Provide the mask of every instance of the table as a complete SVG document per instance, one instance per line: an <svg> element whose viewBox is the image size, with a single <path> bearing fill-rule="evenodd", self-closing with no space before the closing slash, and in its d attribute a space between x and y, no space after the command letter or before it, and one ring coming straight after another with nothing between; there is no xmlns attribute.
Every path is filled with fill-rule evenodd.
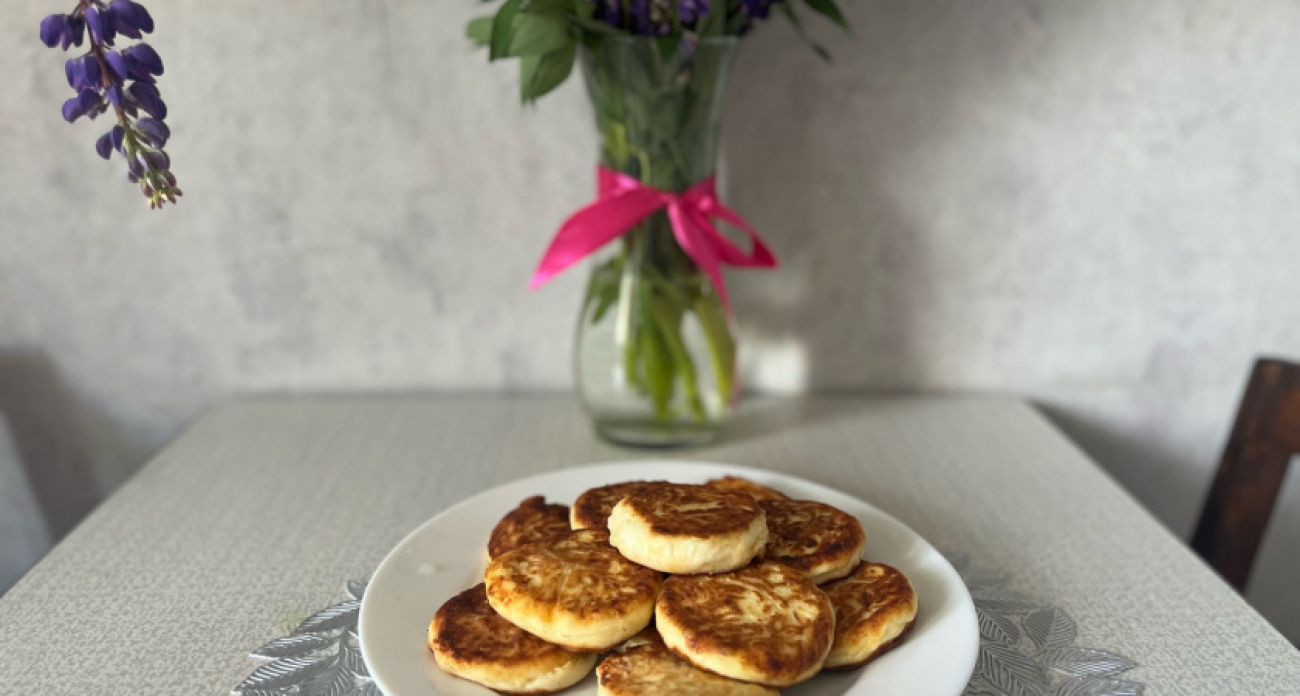
<svg viewBox="0 0 1300 696"><path fill-rule="evenodd" d="M519 477L574 464L654 457L656 452L621 449L594 439L576 403L568 396L456 396L250 400L220 406L201 419L102 505L0 601L0 692L45 695L225 694L256 666L247 653L341 596L345 579L366 577L390 548L419 523L466 496ZM1078 621L1078 645L1110 649L1139 663L1129 676L1156 694L1300 694L1300 653L1030 406L1010 398L843 398L759 402L750 406L716 445L665 456L739 463L796 474L861 497L904 521L941 549L966 554L976 566L1008 573L1015 589L1051 601Z"/></svg>

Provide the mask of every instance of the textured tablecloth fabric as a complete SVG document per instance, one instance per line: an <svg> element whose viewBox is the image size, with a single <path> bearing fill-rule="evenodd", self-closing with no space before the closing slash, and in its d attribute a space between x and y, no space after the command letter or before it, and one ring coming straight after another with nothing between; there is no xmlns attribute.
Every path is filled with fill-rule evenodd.
<svg viewBox="0 0 1300 696"><path fill-rule="evenodd" d="M250 401L221 406L200 421L101 506L0 602L0 692L43 696L225 694L251 670L247 652L292 628L303 617L339 596L342 578L365 577L407 532L456 501L511 479L582 463L653 458L657 453L622 449L597 441L572 397L449 397ZM1059 605L1078 621L1078 644L1111 649L1140 663L1132 675L1152 694L1300 694L1300 653L1030 407L1016 400L981 398L841 399L757 403L739 417L714 447L664 453L664 457L732 462L799 475L858 496L902 520L941 549L965 553L980 567L1005 570L1025 592Z"/></svg>

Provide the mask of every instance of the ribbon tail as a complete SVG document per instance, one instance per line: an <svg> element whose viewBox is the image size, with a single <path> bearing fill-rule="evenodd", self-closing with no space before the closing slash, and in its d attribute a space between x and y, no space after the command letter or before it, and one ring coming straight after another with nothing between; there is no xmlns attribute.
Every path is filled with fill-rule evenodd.
<svg viewBox="0 0 1300 696"><path fill-rule="evenodd" d="M730 315L731 310L719 259L714 244L714 238L719 234L707 220L690 209L686 209L678 202L674 201L668 205L668 213L675 238L684 250L710 279L724 309Z"/></svg>
<svg viewBox="0 0 1300 696"><path fill-rule="evenodd" d="M607 198L602 198L574 214L562 225L544 254L530 282L530 288L535 289L609 242L618 237L653 213L662 205L653 190L623 191Z"/></svg>
<svg viewBox="0 0 1300 696"><path fill-rule="evenodd" d="M736 212L719 203L715 203L710 211L710 215L730 224L745 233L749 237L752 246L750 252L746 254L735 247L714 228L713 233L729 247L726 260L731 265L749 267L775 268L778 264L776 257L762 240L755 229Z"/></svg>

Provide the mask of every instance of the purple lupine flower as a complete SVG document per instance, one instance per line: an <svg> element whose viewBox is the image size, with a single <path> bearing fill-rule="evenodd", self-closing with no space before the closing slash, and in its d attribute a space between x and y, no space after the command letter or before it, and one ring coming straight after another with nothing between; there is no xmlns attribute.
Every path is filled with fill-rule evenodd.
<svg viewBox="0 0 1300 696"><path fill-rule="evenodd" d="M142 118L137 121L136 126L136 130L152 145L157 148L164 148L170 136L170 130L165 123L154 118Z"/></svg>
<svg viewBox="0 0 1300 696"><path fill-rule="evenodd" d="M83 89L77 96L69 99L64 103L62 111L64 119L70 123L75 121L82 116L96 111L101 103L101 96L96 92L89 89Z"/></svg>
<svg viewBox="0 0 1300 696"><path fill-rule="evenodd" d="M57 45L66 51L72 45L80 46L83 42L85 25L82 19L68 15L52 14L43 19L40 26L40 36L43 43L48 47L52 48Z"/></svg>
<svg viewBox="0 0 1300 696"><path fill-rule="evenodd" d="M155 86L151 84L142 82L134 82L128 90L130 95L141 109L158 119L165 119L167 115L167 108Z"/></svg>
<svg viewBox="0 0 1300 696"><path fill-rule="evenodd" d="M139 43L127 49L125 53L130 59L140 63L148 74L160 76L164 74L164 67L161 58L153 48L148 43Z"/></svg>
<svg viewBox="0 0 1300 696"><path fill-rule="evenodd" d="M40 25L40 36L41 40L47 47L52 48L61 43L64 35L68 30L69 23L67 15L55 14L51 14L44 18Z"/></svg>
<svg viewBox="0 0 1300 696"><path fill-rule="evenodd" d="M153 48L143 43L117 50L112 42L119 36L137 39L154 30L154 22L146 9L132 0L80 0L71 15L50 15L41 21L40 39L48 47L81 45L87 30L90 35L90 51L65 62L65 73L68 83L78 93L63 104L62 113L65 120L72 122L83 116L93 119L113 107L119 122L95 140L95 152L109 160L115 150L126 160L128 180L139 185L153 209L168 202L175 203L182 194L170 169L170 157L163 150L170 136L170 129L163 120L167 114L167 108L158 91L155 78L163 72L162 60ZM149 117L139 118L140 109L148 113Z"/></svg>
<svg viewBox="0 0 1300 696"><path fill-rule="evenodd" d="M83 18L77 17L72 17L68 19L66 31L61 42L62 49L66 51L71 45L81 46L84 38L86 26Z"/></svg>
<svg viewBox="0 0 1300 696"><path fill-rule="evenodd" d="M109 6L112 16L113 29L118 33L136 39L141 38L141 32L151 33L153 29L153 20L144 7L129 0L114 0Z"/></svg>
<svg viewBox="0 0 1300 696"><path fill-rule="evenodd" d="M74 58L65 61L65 73L69 86L74 90L79 91L84 85L85 78L84 71L80 66L81 59Z"/></svg>
<svg viewBox="0 0 1300 696"><path fill-rule="evenodd" d="M667 0L630 0L631 28L632 33L646 35L666 35L671 32L671 23L670 8L667 4Z"/></svg>
<svg viewBox="0 0 1300 696"><path fill-rule="evenodd" d="M146 167L158 170L166 170L170 168L170 158L164 151L158 150L140 152L137 156Z"/></svg>
<svg viewBox="0 0 1300 696"><path fill-rule="evenodd" d="M84 17L92 39L96 44L112 45L115 34L113 26L113 13L111 9L107 8L102 9L92 5L85 10Z"/></svg>
<svg viewBox="0 0 1300 696"><path fill-rule="evenodd" d="M710 0L678 0L677 5L679 18L682 23L688 25L692 25L710 14L711 8Z"/></svg>
<svg viewBox="0 0 1300 696"><path fill-rule="evenodd" d="M595 8L594 14L595 18L608 24L614 27L621 27L622 23L622 9L620 0L594 0Z"/></svg>
<svg viewBox="0 0 1300 696"><path fill-rule="evenodd" d="M117 109L123 109L126 102L125 94L120 84L112 84L105 91L105 95L109 102Z"/></svg>
<svg viewBox="0 0 1300 696"><path fill-rule="evenodd" d="M121 52L110 50L103 53L104 59L108 66L109 70L112 74L111 79L118 81L126 80L130 72L126 58Z"/></svg>
<svg viewBox="0 0 1300 696"><path fill-rule="evenodd" d="M769 16L770 10L772 5L780 3L783 0L741 0L741 4L742 8L749 17L755 19L765 19Z"/></svg>
<svg viewBox="0 0 1300 696"><path fill-rule="evenodd" d="M98 138L95 145L96 151L100 157L106 160L110 159L114 149L112 135L112 131L105 133Z"/></svg>
<svg viewBox="0 0 1300 696"><path fill-rule="evenodd" d="M114 150L118 151L119 153L123 152L124 145L125 129L120 125L113 128L108 134Z"/></svg>

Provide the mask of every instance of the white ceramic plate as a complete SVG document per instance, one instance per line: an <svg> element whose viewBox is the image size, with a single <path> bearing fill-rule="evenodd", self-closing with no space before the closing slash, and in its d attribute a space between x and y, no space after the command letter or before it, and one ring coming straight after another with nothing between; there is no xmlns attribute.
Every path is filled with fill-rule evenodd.
<svg viewBox="0 0 1300 696"><path fill-rule="evenodd" d="M784 696L958 696L973 671L978 649L978 624L972 600L958 574L929 543L898 521L865 502L808 481L771 472L730 465L657 461L581 466L516 481L481 493L446 510L411 533L381 563L365 592L359 619L360 646L371 674L386 696L492 696L491 690L445 675L437 666L425 644L428 623L444 600L481 581L486 565L486 540L496 522L526 497L541 494L550 502L571 503L581 492L596 486L637 479L698 483L727 474L745 476L796 498L817 500L840 508L860 518L867 535L866 558L898 567L910 578L920 598L920 612L913 631L898 647L860 670L847 673L824 673L803 684L783 690ZM594 675L562 693L566 696L593 696L597 692Z"/></svg>

